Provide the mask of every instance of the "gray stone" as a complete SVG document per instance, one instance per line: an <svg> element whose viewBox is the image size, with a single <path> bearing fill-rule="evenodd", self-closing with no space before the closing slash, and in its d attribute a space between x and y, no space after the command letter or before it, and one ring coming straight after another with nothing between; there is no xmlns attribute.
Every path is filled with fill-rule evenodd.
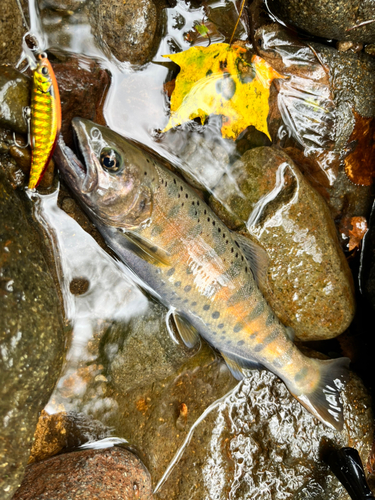
<svg viewBox="0 0 375 500"><path fill-rule="evenodd" d="M23 109L30 105L30 99L31 81L29 77L10 67L6 66L0 66L0 93L1 97L0 106L0 126L23 134L27 134L27 125L23 115Z"/></svg>
<svg viewBox="0 0 375 500"><path fill-rule="evenodd" d="M285 22L306 31L311 34L328 39L357 41L367 43L373 43L375 40L375 25L373 21L375 17L375 10L374 3L370 0L275 0L271 0L268 4L272 12Z"/></svg>
<svg viewBox="0 0 375 500"><path fill-rule="evenodd" d="M156 32L158 21L158 17L156 8L152 0L101 0L91 0L88 6L90 24L92 25L93 31L98 42L103 48L107 55L111 54L121 62L128 61L132 63L141 65L147 62L151 56L153 44Z"/></svg>
<svg viewBox="0 0 375 500"><path fill-rule="evenodd" d="M0 420L2 428L2 437L0 441L0 459L1 465L0 489L2 499L9 499L21 481L28 458L39 413L47 402L59 375L64 349L64 342L62 308L56 289L56 285L42 252L43 245L40 236L31 226L24 206L4 179L4 174L0 173L0 304L0 375L1 383Z"/></svg>
<svg viewBox="0 0 375 500"><path fill-rule="evenodd" d="M353 320L355 306L351 273L338 242L335 228L326 204L319 194L312 188L290 158L280 150L263 146L248 151L232 167L231 178L225 176L215 189L211 202L212 207L230 228L246 230L267 252L269 258L268 285L264 291L265 296L277 315L284 324L293 328L299 339L314 340L332 338L343 332ZM217 200L221 202L232 213L228 213Z"/></svg>

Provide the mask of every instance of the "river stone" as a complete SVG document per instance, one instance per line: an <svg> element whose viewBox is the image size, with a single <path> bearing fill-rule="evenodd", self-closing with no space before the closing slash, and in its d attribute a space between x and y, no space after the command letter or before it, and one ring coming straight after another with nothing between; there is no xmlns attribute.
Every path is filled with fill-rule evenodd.
<svg viewBox="0 0 375 500"><path fill-rule="evenodd" d="M122 62L127 61L133 64L137 64L141 65L145 63L150 59L158 22L158 15L157 10L152 0L91 0L88 6L89 17L93 32L98 42L106 52L113 55L118 61Z"/></svg>
<svg viewBox="0 0 375 500"><path fill-rule="evenodd" d="M306 341L332 338L343 332L353 320L355 306L351 273L338 242L335 227L326 204L319 194L308 183L290 158L280 150L268 147L260 147L248 151L232 166L231 177L224 178L214 191L214 197L234 213L229 215L212 196L211 206L231 229L243 229L245 224L250 234L266 250L269 257L268 285L263 293L276 314L284 324L293 328L298 338Z"/></svg>
<svg viewBox="0 0 375 500"><path fill-rule="evenodd" d="M1 97L0 104L0 126L9 129L25 134L27 133L27 126L23 114L23 109L30 105L30 89L31 81L29 77L21 73L17 70L9 66L0 66L0 93Z"/></svg>
<svg viewBox="0 0 375 500"><path fill-rule="evenodd" d="M371 207L372 197L371 185L375 174L375 144L373 140L375 129L375 60L366 54L342 53L333 48L313 42L303 43L283 27L276 24L269 24L258 29L254 37L260 55L286 78L277 80L271 88L270 102L269 129L273 142L286 150L312 184L327 201L333 218L339 224L342 217L367 216Z"/></svg>
<svg viewBox="0 0 375 500"><path fill-rule="evenodd" d="M14 495L13 500L51 499L58 500L93 499L100 498L104 500L149 500L153 499L149 475L139 458L129 451L121 448L113 448L102 450L86 450L60 455L38 463L28 466L24 480L21 486Z"/></svg>
<svg viewBox="0 0 375 500"><path fill-rule="evenodd" d="M350 496L319 457L323 441L332 441L337 447L354 446L359 452L363 463L367 462L372 442L372 416L369 397L360 379L353 373L342 395L344 410L344 429L341 433L332 430L314 418L292 397L282 382L270 372L253 370L248 373L248 377L214 408L197 427L166 481L154 494L157 500L200 500L205 499L226 500L230 498L234 500L283 500L287 498L302 500L349 500Z"/></svg>
<svg viewBox="0 0 375 500"><path fill-rule="evenodd" d="M275 0L271 0L268 4L271 11L286 23L306 31L311 34L320 37L328 39L357 41L370 44L375 42L375 25L372 21L375 19L375 8L374 3L370 0ZM350 29L369 21L369 23L354 29Z"/></svg>
<svg viewBox="0 0 375 500"><path fill-rule="evenodd" d="M24 21L24 16L28 17L28 10L27 3L23 0L19 2L22 6L23 9L23 17L19 9L18 3L14 0L2 0L1 5L0 28L0 64L15 64L20 58L22 51L22 38L27 30Z"/></svg>
<svg viewBox="0 0 375 500"><path fill-rule="evenodd" d="M1 498L5 500L10 498L21 481L28 458L39 413L47 402L59 375L64 348L64 342L62 310L55 283L43 254L43 249L40 236L31 226L24 205L9 186L0 171L0 298L0 371L1 387L0 414L2 429L2 438L0 442L0 461L2 465L0 483Z"/></svg>

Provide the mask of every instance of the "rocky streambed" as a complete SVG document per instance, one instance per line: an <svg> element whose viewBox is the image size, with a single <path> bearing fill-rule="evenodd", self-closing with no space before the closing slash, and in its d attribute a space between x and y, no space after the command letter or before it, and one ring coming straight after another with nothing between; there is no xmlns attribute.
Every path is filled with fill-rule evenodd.
<svg viewBox="0 0 375 500"><path fill-rule="evenodd" d="M374 215L370 213L373 200L375 109L372 6L315 2L298 10L292 2L273 2L269 7L255 0L244 11L233 38L251 55L259 56L283 76L270 85L268 124L269 136L250 126L235 140L221 137L222 116L212 114L203 126L197 119L162 134L169 117L169 99L179 68L164 55L215 42L229 42L237 20L240 4L233 1L164 1L48 0L29 3L6 0L1 6L0 57L0 368L2 382L0 460L2 499L82 498L229 499L349 499L348 494L321 457L325 442L358 449L370 486L374 484L372 329L374 310ZM26 189L30 167L30 150L18 147L27 140L23 109L30 101L30 71L21 72L22 36L30 29L47 53L55 72L61 94L63 139L74 149L71 121L76 115L106 125L143 146L194 187L229 229L261 244L268 254L267 282L263 292L279 319L295 332L295 342L308 356L321 358L347 356L352 360L349 382L343 392L344 428L340 433L319 422L293 398L279 378L265 370L249 371L243 382L236 382L219 353L203 341L189 349L166 326L167 309L148 293L106 245L59 176L58 164L52 163L41 185L33 193Z"/></svg>

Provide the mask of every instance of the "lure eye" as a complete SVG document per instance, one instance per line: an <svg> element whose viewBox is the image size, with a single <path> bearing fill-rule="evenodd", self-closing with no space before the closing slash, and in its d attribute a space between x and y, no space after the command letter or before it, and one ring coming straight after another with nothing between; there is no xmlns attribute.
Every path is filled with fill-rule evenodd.
<svg viewBox="0 0 375 500"><path fill-rule="evenodd" d="M100 158L100 162L104 170L108 171L109 172L118 172L121 166L121 159L118 153L114 150L110 148L105 148L101 151Z"/></svg>
<svg viewBox="0 0 375 500"><path fill-rule="evenodd" d="M47 75L48 73L48 68L44 66L42 67L42 71L41 69L43 75Z"/></svg>

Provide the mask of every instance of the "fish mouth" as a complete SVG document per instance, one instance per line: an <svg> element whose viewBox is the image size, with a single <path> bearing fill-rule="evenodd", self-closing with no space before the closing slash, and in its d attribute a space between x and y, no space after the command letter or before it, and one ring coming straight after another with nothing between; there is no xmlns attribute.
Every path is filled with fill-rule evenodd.
<svg viewBox="0 0 375 500"><path fill-rule="evenodd" d="M74 142L74 151L66 145L61 135L59 137L55 153L56 160L63 178L73 190L82 194L90 194L97 187L98 181L98 174L96 166L96 158L91 150L89 143L89 133L86 127L85 119L77 118L73 118L72 123Z"/></svg>

